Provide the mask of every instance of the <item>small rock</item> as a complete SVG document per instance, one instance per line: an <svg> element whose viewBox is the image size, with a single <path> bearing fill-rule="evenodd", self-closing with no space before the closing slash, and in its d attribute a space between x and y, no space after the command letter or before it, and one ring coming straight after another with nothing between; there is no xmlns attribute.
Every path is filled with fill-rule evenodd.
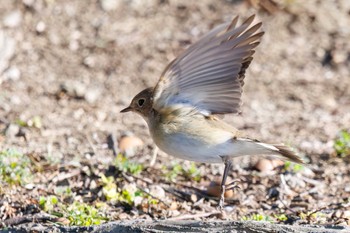
<svg viewBox="0 0 350 233"><path fill-rule="evenodd" d="M122 1L118 0L100 0L101 8L105 11L109 11L116 10L121 5Z"/></svg>
<svg viewBox="0 0 350 233"><path fill-rule="evenodd" d="M72 81L68 81L60 85L60 89L68 95L75 98L83 98L85 95L86 91L86 87L83 83Z"/></svg>
<svg viewBox="0 0 350 233"><path fill-rule="evenodd" d="M20 131L20 126L19 126L15 124L10 124L7 128L5 133L6 137L13 138L15 138L18 134Z"/></svg>
<svg viewBox="0 0 350 233"><path fill-rule="evenodd" d="M118 216L119 219L121 220L125 220L130 218L130 215L126 213L120 213Z"/></svg>
<svg viewBox="0 0 350 233"><path fill-rule="evenodd" d="M26 189L31 190L36 186L32 183L28 183L30 184L26 184L25 187Z"/></svg>
<svg viewBox="0 0 350 233"><path fill-rule="evenodd" d="M150 191L150 194L159 199L163 199L165 196L165 192L163 188L158 185L153 185L149 187Z"/></svg>
<svg viewBox="0 0 350 233"><path fill-rule="evenodd" d="M120 140L119 144L119 148L122 153L125 153L126 156L132 156L136 154L138 148L142 147L144 143L143 142L142 140L137 137L133 136L125 136Z"/></svg>
<svg viewBox="0 0 350 233"><path fill-rule="evenodd" d="M278 166L283 166L285 162L281 160L277 159L273 159L272 161L271 159L272 164L274 167L275 168L280 167Z"/></svg>
<svg viewBox="0 0 350 233"><path fill-rule="evenodd" d="M32 7L35 2L35 0L23 0L23 4L28 7Z"/></svg>
<svg viewBox="0 0 350 233"><path fill-rule="evenodd" d="M84 65L90 68L94 67L96 63L95 58L91 56L87 56L89 57L84 58L83 63Z"/></svg>
<svg viewBox="0 0 350 233"><path fill-rule="evenodd" d="M178 206L177 202L172 202L169 209L172 210L177 210Z"/></svg>
<svg viewBox="0 0 350 233"><path fill-rule="evenodd" d="M95 103L99 98L101 93L100 89L96 88L92 88L94 89L90 89L86 92L84 97L87 102L91 104Z"/></svg>
<svg viewBox="0 0 350 233"><path fill-rule="evenodd" d="M96 188L97 188L97 184L95 180L92 180L90 183L90 190L92 190Z"/></svg>
<svg viewBox="0 0 350 233"><path fill-rule="evenodd" d="M6 36L4 32L0 30L0 74L2 74L4 70L5 70L8 68L10 59L12 58L15 52L16 44L15 40L7 36Z"/></svg>
<svg viewBox="0 0 350 233"><path fill-rule="evenodd" d="M342 213L341 217L344 218L350 219L350 210L346 210Z"/></svg>
<svg viewBox="0 0 350 233"><path fill-rule="evenodd" d="M195 194L191 194L190 198L193 203L194 201L194 203L198 201L198 196Z"/></svg>
<svg viewBox="0 0 350 233"><path fill-rule="evenodd" d="M17 27L21 24L22 20L22 13L18 10L16 11L14 11L5 16L3 22L4 26L11 28L13 28Z"/></svg>
<svg viewBox="0 0 350 233"><path fill-rule="evenodd" d="M40 21L36 26L36 31L39 33L43 33L45 31L46 27L45 23L42 21Z"/></svg>
<svg viewBox="0 0 350 233"><path fill-rule="evenodd" d="M342 215L342 211L338 210L333 214L335 216L333 217L340 218Z"/></svg>
<svg viewBox="0 0 350 233"><path fill-rule="evenodd" d="M139 196L136 196L134 199L133 204L134 202L134 206L138 206L142 204L143 200L143 197Z"/></svg>
<svg viewBox="0 0 350 233"><path fill-rule="evenodd" d="M137 191L137 187L135 183L131 183L129 184L125 184L122 189L125 190L130 193L135 193Z"/></svg>
<svg viewBox="0 0 350 233"><path fill-rule="evenodd" d="M57 219L56 217L55 222L60 223L64 225L69 225L70 224L70 220L66 218L62 217L58 218ZM45 227L44 229L41 231L45 231Z"/></svg>
<svg viewBox="0 0 350 233"><path fill-rule="evenodd" d="M269 172L273 170L277 167L284 165L284 163L283 161L278 159L273 159L273 160L262 158L264 159L260 159L254 166L258 171L263 172Z"/></svg>
<svg viewBox="0 0 350 233"><path fill-rule="evenodd" d="M20 79L21 74L20 70L16 67L10 67L4 74L4 79L7 80L16 81Z"/></svg>
<svg viewBox="0 0 350 233"><path fill-rule="evenodd" d="M264 159L259 159L259 160L255 165L254 167L259 171L262 172L267 172L272 171L275 167L271 160L263 158Z"/></svg>
<svg viewBox="0 0 350 233"><path fill-rule="evenodd" d="M211 196L218 197L222 196L221 195L221 183L220 179L215 179L217 180L212 181L207 188L207 194ZM226 199L227 198L232 198L234 195L234 191L231 189L227 190L226 190L224 195ZM233 182L229 180L228 178L226 184L230 184L228 183Z"/></svg>

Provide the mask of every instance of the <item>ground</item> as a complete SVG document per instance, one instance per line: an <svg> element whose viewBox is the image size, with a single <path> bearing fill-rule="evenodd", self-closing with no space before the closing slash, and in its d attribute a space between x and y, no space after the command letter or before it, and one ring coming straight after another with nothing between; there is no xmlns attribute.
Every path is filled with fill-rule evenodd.
<svg viewBox="0 0 350 233"><path fill-rule="evenodd" d="M33 220L33 215L40 224L86 225L126 219L201 219L264 220L294 224L350 225L350 172L349 155L337 156L334 144L339 136L346 141L346 133L341 136L341 130L350 131L350 29L350 4L349 0L305 1L300 0L250 1L209 0L199 1L170 0L130 1L99 0L84 1L26 0L20 1L4 0L0 7L0 152L0 217L5 225L16 225ZM129 104L133 96L146 87L153 86L168 63L202 35L213 27L238 15L244 18L256 13L256 22L262 21L265 33L246 76L244 88L242 114L235 116L225 116L225 120L251 137L268 142L283 142L293 147L308 163L304 166L268 161L257 158L236 158L230 179L240 178L241 189L229 194L224 216L217 211L217 198L209 195L219 189L209 182L218 179L223 171L223 165L197 164L176 159L159 151L155 164L151 162L155 149L144 120L135 114L120 114L120 110Z"/></svg>

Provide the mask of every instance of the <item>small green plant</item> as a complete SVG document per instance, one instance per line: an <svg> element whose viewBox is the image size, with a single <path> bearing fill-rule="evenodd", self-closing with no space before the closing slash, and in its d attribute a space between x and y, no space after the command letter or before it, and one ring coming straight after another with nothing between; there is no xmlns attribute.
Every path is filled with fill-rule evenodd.
<svg viewBox="0 0 350 233"><path fill-rule="evenodd" d="M162 169L165 176L166 180L174 182L176 181L178 174L179 176L182 172L182 166L180 164L176 163L177 164L174 164L171 168L170 170L169 168L165 166L164 165Z"/></svg>
<svg viewBox="0 0 350 233"><path fill-rule="evenodd" d="M133 162L129 161L124 155L120 154L118 154L115 160L115 165L117 169L123 172L128 172L132 174L136 175L142 172L143 168L144 167L140 164Z"/></svg>
<svg viewBox="0 0 350 233"><path fill-rule="evenodd" d="M345 130L342 130L339 134L334 143L334 148L338 156L343 158L350 155L350 133Z"/></svg>
<svg viewBox="0 0 350 233"><path fill-rule="evenodd" d="M274 214L274 218L281 222L287 221L288 219L288 217L284 214Z"/></svg>
<svg viewBox="0 0 350 233"><path fill-rule="evenodd" d="M106 177L104 174L100 174L100 182L101 180L103 186L102 188L102 192L104 195L107 201L109 201L113 203L117 202L121 202L126 203L130 205L134 205L135 198L140 196L143 197L143 193L141 191L136 189L136 187L133 188L119 189L118 188L115 181L114 177L110 176L111 177Z"/></svg>
<svg viewBox="0 0 350 233"><path fill-rule="evenodd" d="M199 170L194 162L191 162L190 166L188 167L184 166L182 170L183 175L189 179L199 182L201 179L201 175L200 170Z"/></svg>
<svg viewBox="0 0 350 233"><path fill-rule="evenodd" d="M42 128L42 121L40 117L41 116L35 116L33 117L27 121L22 120L20 119L16 120L16 124L22 127L29 127L38 128L38 129Z"/></svg>
<svg viewBox="0 0 350 233"><path fill-rule="evenodd" d="M64 205L66 204L61 203L57 197L53 195L45 197L41 196L39 199L39 205L42 210L58 217L63 217L69 220L69 225L83 226L98 225L108 220L108 218L101 213L96 207L89 205L85 203L75 202L69 205ZM55 210L60 210L58 211Z"/></svg>
<svg viewBox="0 0 350 233"><path fill-rule="evenodd" d="M104 215L96 208L87 204L78 202L74 202L73 204L67 207L64 216L70 221L70 225L85 226L98 225L105 222L109 220L105 215Z"/></svg>
<svg viewBox="0 0 350 233"><path fill-rule="evenodd" d="M264 221L273 222L273 220L270 216L259 214L253 214L251 215L243 216L241 219L244 221Z"/></svg>
<svg viewBox="0 0 350 233"><path fill-rule="evenodd" d="M170 168L165 166L164 165L162 169L164 174L166 178L166 180L170 181L175 182L178 176L181 175L189 179L197 181L197 182L200 181L201 177L200 171L196 166L194 162L193 162L188 166L181 164L176 163L171 167Z"/></svg>
<svg viewBox="0 0 350 233"><path fill-rule="evenodd" d="M57 206L58 202L58 198L57 197L52 195L47 197L41 196L39 199L39 205L43 211L44 210L45 212L49 212L53 211L54 207Z"/></svg>
<svg viewBox="0 0 350 233"><path fill-rule="evenodd" d="M313 219L314 221L321 222L325 222L327 217L326 214L323 213L318 211L310 211L305 213L303 212L299 213L299 217L304 220L308 220Z"/></svg>
<svg viewBox="0 0 350 233"><path fill-rule="evenodd" d="M117 186L115 182L115 180L113 176L106 177L105 175L101 173L100 176L100 181L101 181L103 186L102 188L102 192L105 197L107 201L116 202L117 202L119 198L119 194L117 191Z"/></svg>
<svg viewBox="0 0 350 233"><path fill-rule="evenodd" d="M295 173L297 173L304 169L304 166L300 164L295 163L288 161L286 161L284 165L284 170L287 171Z"/></svg>
<svg viewBox="0 0 350 233"><path fill-rule="evenodd" d="M25 155L17 151L17 150L16 150L11 149L0 152L0 178L9 184L17 184L22 185L27 183L31 180L32 176L32 174L30 168L31 163L28 157Z"/></svg>

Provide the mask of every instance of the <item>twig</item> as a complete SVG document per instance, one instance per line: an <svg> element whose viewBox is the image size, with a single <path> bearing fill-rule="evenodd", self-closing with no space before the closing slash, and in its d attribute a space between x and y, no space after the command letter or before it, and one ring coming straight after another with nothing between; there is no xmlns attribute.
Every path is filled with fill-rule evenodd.
<svg viewBox="0 0 350 233"><path fill-rule="evenodd" d="M150 162L150 167L153 167L156 161L158 152L159 152L159 149L156 145L155 148L154 147L152 158Z"/></svg>
<svg viewBox="0 0 350 233"><path fill-rule="evenodd" d="M115 135L113 134L109 134L107 137L107 141L108 147L111 151L112 150L114 156L118 155L117 154L116 150L115 147L116 149L115 143L116 145Z"/></svg>

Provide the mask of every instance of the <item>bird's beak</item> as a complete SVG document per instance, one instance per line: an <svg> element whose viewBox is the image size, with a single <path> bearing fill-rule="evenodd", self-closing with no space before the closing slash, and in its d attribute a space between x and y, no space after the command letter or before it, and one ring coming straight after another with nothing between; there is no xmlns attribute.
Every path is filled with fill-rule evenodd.
<svg viewBox="0 0 350 233"><path fill-rule="evenodd" d="M130 106L120 111L122 113L128 112L133 110L132 109Z"/></svg>

